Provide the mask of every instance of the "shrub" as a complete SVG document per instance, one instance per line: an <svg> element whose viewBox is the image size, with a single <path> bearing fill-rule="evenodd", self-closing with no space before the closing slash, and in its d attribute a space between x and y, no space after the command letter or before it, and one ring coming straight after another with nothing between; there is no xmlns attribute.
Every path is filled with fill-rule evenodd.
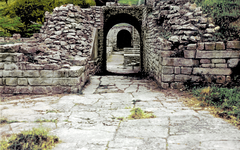
<svg viewBox="0 0 240 150"><path fill-rule="evenodd" d="M17 149L18 150L37 149L39 150L46 149L51 149L55 144L59 142L59 138L55 136L51 135L49 135L49 131L48 129L40 128L33 128L33 129L28 131L24 131L18 134L15 134L10 137L8 141L0 141L1 145L0 149L2 150L6 150L8 149L13 150Z"/></svg>

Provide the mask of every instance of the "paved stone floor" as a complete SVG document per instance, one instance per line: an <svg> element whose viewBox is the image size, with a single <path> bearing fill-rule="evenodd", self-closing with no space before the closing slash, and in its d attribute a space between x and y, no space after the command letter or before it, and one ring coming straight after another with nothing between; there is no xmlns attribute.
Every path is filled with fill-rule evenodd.
<svg viewBox="0 0 240 150"><path fill-rule="evenodd" d="M55 150L150 150L191 150L235 150L240 149L240 131L232 125L219 118L214 117L206 111L195 111L185 106L179 99L180 97L173 93L169 96L157 87L155 81L126 76L91 76L91 83L85 87L82 95L73 94L71 95L33 96L17 97L8 100L3 98L0 106L1 116L5 117L9 120L26 121L22 122L0 125L1 139L14 133L18 133L23 130L27 130L35 127L42 126L52 128L51 133L58 136L62 142L54 147ZM145 111L155 114L156 118L149 119L129 120L119 121L117 117L126 117L131 114L129 107L133 108L132 100L141 100L134 105L141 108ZM57 120L57 122L46 122L40 123L34 122L38 119L43 120Z"/></svg>

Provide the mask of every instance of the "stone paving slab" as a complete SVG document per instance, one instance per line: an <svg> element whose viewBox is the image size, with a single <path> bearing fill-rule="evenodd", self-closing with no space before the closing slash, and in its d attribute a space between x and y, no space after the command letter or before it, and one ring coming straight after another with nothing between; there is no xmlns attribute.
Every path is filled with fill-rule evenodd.
<svg viewBox="0 0 240 150"><path fill-rule="evenodd" d="M179 150L198 149L203 150L207 149L212 150L233 150L240 149L240 130L220 118L216 118L210 114L205 110L196 111L184 105L180 100L179 96L173 94L169 96L157 86L155 82L151 80L141 79L137 77L117 76L92 76L89 83L84 89L82 95L70 94L66 95L40 96L29 96L5 99L0 104L1 117L5 117L9 120L15 120L21 122L0 125L1 139L11 136L11 134L41 126L51 128L51 133L58 136L62 142L52 149L56 150L151 150ZM145 111L153 113L157 118L133 120L125 119L131 114L130 110L134 107L139 107ZM40 123L35 120L53 120L56 122L44 122ZM122 121L118 120L122 117L126 118ZM134 105L133 100L139 100Z"/></svg>

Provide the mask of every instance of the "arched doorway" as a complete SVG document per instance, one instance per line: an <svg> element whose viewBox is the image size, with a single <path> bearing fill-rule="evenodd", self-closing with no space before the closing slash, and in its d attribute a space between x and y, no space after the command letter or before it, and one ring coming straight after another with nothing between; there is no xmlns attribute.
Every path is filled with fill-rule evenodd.
<svg viewBox="0 0 240 150"><path fill-rule="evenodd" d="M126 30L122 30L118 32L117 37L117 48L122 49L125 47L132 47L132 37L130 32Z"/></svg>
<svg viewBox="0 0 240 150"><path fill-rule="evenodd" d="M136 29L139 34L140 38L139 37L140 41L140 61L139 63L140 67L140 71L144 70L143 69L143 58L142 60L143 54L143 47L142 34L141 36L142 31L141 26L142 26L142 22L141 18L137 18L132 16L133 15L123 13L119 13L121 14L112 15L107 18L104 22L103 33L103 46L102 59L103 57L102 65L102 69L101 69L104 74L104 72L108 72L107 69L107 54L106 56L107 48L107 35L110 29L115 25L121 23L126 23L131 25Z"/></svg>

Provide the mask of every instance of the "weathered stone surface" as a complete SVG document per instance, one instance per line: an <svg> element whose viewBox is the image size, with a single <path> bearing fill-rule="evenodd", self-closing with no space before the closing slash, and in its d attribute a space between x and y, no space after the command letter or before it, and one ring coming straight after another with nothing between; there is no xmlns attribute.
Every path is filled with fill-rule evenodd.
<svg viewBox="0 0 240 150"><path fill-rule="evenodd" d="M239 62L240 64L240 60L238 59L230 59L227 61L228 67L232 67L230 68L235 67L238 65L240 65Z"/></svg>
<svg viewBox="0 0 240 150"><path fill-rule="evenodd" d="M217 76L217 78L216 83L220 83L221 84L225 83L226 79L225 76Z"/></svg>
<svg viewBox="0 0 240 150"><path fill-rule="evenodd" d="M197 45L195 44L188 44L187 47L188 50L196 50Z"/></svg>
<svg viewBox="0 0 240 150"><path fill-rule="evenodd" d="M204 43L198 43L197 50L204 50Z"/></svg>
<svg viewBox="0 0 240 150"><path fill-rule="evenodd" d="M215 48L215 43L213 42L205 42L205 50L214 50Z"/></svg>
<svg viewBox="0 0 240 150"><path fill-rule="evenodd" d="M191 74L193 69L194 68L186 67L181 67L181 74Z"/></svg>
<svg viewBox="0 0 240 150"><path fill-rule="evenodd" d="M180 74L180 70L181 71L180 67L174 67L174 74Z"/></svg>
<svg viewBox="0 0 240 150"><path fill-rule="evenodd" d="M9 86L13 85L11 86L16 85L18 84L18 78L4 78L6 85L11 85Z"/></svg>
<svg viewBox="0 0 240 150"><path fill-rule="evenodd" d="M218 59L223 58L238 58L240 55L240 51L197 51L196 56L196 58L217 58L215 59L220 58Z"/></svg>
<svg viewBox="0 0 240 150"><path fill-rule="evenodd" d="M173 74L173 71L174 67L164 66L162 68L162 73L165 74Z"/></svg>
<svg viewBox="0 0 240 150"><path fill-rule="evenodd" d="M215 66L215 64L202 64L201 67L206 68L214 68Z"/></svg>
<svg viewBox="0 0 240 150"><path fill-rule="evenodd" d="M18 66L14 63L4 63L4 70L17 70L18 68Z"/></svg>
<svg viewBox="0 0 240 150"><path fill-rule="evenodd" d="M0 70L3 70L4 68L4 63L0 63Z"/></svg>
<svg viewBox="0 0 240 150"><path fill-rule="evenodd" d="M177 66L175 67L180 66L197 66L199 65L199 61L190 59L178 58L168 58L164 57L162 61L162 65L169 66Z"/></svg>
<svg viewBox="0 0 240 150"><path fill-rule="evenodd" d="M18 78L18 85L28 85L28 82L27 78Z"/></svg>
<svg viewBox="0 0 240 150"><path fill-rule="evenodd" d="M215 64L215 67L218 68L227 68L227 64Z"/></svg>
<svg viewBox="0 0 240 150"><path fill-rule="evenodd" d="M162 81L165 82L172 82L174 79L174 75L164 75L163 73L162 77Z"/></svg>
<svg viewBox="0 0 240 150"><path fill-rule="evenodd" d="M224 59L212 59L211 62L214 63L218 63L216 64L221 63L219 64L223 63L226 63L226 60Z"/></svg>
<svg viewBox="0 0 240 150"><path fill-rule="evenodd" d="M52 78L52 84L55 85L68 85L66 86L76 85L80 83L80 78Z"/></svg>
<svg viewBox="0 0 240 150"><path fill-rule="evenodd" d="M41 86L46 85L44 86L51 85L55 85L52 83L52 81L53 83L52 78L28 78L28 81L29 85L34 85L35 87L35 85L39 86L43 85Z"/></svg>
<svg viewBox="0 0 240 150"><path fill-rule="evenodd" d="M216 42L216 50L225 50L225 46L224 42Z"/></svg>
<svg viewBox="0 0 240 150"><path fill-rule="evenodd" d="M189 75L175 75L175 77L174 81L179 81L183 82L191 78L191 76Z"/></svg>
<svg viewBox="0 0 240 150"><path fill-rule="evenodd" d="M14 70L10 71L6 70L3 70L2 74L3 72L2 76L3 74L3 77L22 77L23 75L23 71L19 70Z"/></svg>
<svg viewBox="0 0 240 150"><path fill-rule="evenodd" d="M197 73L204 74L209 74L207 73L214 75L230 75L232 73L231 69L227 68L193 68L193 74L199 74Z"/></svg>
<svg viewBox="0 0 240 150"><path fill-rule="evenodd" d="M40 72L40 76L43 78L49 78L56 77L54 75L54 71L52 70L41 70Z"/></svg>
<svg viewBox="0 0 240 150"><path fill-rule="evenodd" d="M204 64L208 64L211 63L210 59L202 59L201 58L200 63Z"/></svg>
<svg viewBox="0 0 240 150"><path fill-rule="evenodd" d="M227 44L227 48L232 49L240 49L240 41L228 41Z"/></svg>
<svg viewBox="0 0 240 150"><path fill-rule="evenodd" d="M26 77L40 77L40 74L38 70L27 70L23 72L23 76Z"/></svg>
<svg viewBox="0 0 240 150"><path fill-rule="evenodd" d="M195 58L196 50L184 50L184 58Z"/></svg>

